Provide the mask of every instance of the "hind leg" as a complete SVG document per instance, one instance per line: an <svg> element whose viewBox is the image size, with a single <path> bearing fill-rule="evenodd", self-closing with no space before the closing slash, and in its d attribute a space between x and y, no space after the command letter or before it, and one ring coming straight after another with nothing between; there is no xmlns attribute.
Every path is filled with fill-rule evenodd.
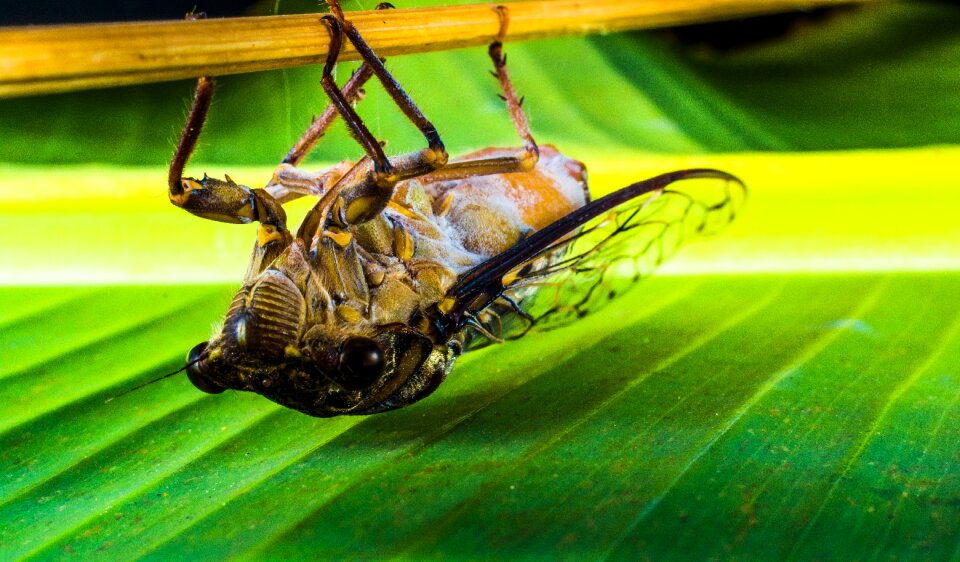
<svg viewBox="0 0 960 562"><path fill-rule="evenodd" d="M535 167L539 159L539 149L532 135L524 112L522 108L523 99L517 97L506 67L506 57L503 53L503 42L509 23L509 12L507 6L497 6L496 10L500 19L500 27L497 39L489 47L488 52L494 67L492 74L498 80L502 93L500 97L505 101L516 131L524 146L510 155L455 161L441 169L431 173L425 180L434 181L461 179L474 176L529 171Z"/></svg>

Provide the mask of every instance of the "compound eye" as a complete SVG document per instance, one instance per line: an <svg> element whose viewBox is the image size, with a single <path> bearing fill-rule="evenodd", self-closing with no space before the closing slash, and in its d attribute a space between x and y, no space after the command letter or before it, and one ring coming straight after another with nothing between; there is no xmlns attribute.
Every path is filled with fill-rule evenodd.
<svg viewBox="0 0 960 562"><path fill-rule="evenodd" d="M385 368L384 354L379 345L372 339L361 337L354 337L349 339L341 346L339 360L339 382L345 387L352 390L358 390L368 387L379 379Z"/></svg>
<svg viewBox="0 0 960 562"><path fill-rule="evenodd" d="M204 361L199 360L209 343L202 342L191 349L188 358L188 365L186 372L189 380L196 388L206 393L213 394L218 394L223 392L227 389L219 385L212 381L207 374L207 367Z"/></svg>

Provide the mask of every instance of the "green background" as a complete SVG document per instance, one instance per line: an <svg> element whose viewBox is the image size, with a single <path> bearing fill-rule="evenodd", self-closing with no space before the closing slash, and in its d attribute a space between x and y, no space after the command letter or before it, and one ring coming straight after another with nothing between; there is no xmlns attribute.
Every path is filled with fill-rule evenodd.
<svg viewBox="0 0 960 562"><path fill-rule="evenodd" d="M509 64L538 139L587 162L597 194L669 169L709 164L742 176L752 192L742 216L718 237L690 243L672 263L605 310L568 327L465 355L436 395L408 408L367 418L313 419L246 394L203 395L177 376L118 397L125 390L181 366L186 349L210 335L243 271L254 230L198 220L166 203L164 168L181 125L192 86L176 83L0 101L0 231L6 234L0 292L0 559L32 558L469 559L960 559L960 299L959 251L960 11L949 3L885 4L801 20L782 36L721 52L701 44L683 47L672 34L644 33L508 44ZM323 108L317 68L223 78L192 173L231 176L255 186L263 183L308 119ZM388 63L443 134L452 154L515 141L482 49L399 58ZM420 140L373 85L358 109L392 154L419 147ZM359 154L339 126L310 160L315 167Z"/></svg>

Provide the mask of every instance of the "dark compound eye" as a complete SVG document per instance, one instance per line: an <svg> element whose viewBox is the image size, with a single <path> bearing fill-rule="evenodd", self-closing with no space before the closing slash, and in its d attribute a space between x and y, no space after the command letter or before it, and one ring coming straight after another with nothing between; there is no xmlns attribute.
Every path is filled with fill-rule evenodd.
<svg viewBox="0 0 960 562"><path fill-rule="evenodd" d="M362 337L354 337L349 339L341 346L339 360L339 373L338 382L350 390L359 390L369 386L378 380L385 368L385 361L383 352L375 341Z"/></svg>
<svg viewBox="0 0 960 562"><path fill-rule="evenodd" d="M207 368L204 361L198 361L208 345L207 342L203 342L193 347L188 356L188 365L186 372L189 380L196 388L206 393L213 394L218 394L223 392L227 389L212 381L206 373Z"/></svg>

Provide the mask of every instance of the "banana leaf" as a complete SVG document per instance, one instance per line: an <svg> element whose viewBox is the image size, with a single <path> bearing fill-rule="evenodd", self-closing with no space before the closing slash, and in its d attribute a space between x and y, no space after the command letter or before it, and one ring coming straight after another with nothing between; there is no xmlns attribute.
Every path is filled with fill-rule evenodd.
<svg viewBox="0 0 960 562"><path fill-rule="evenodd" d="M731 227L715 237L690 242L674 260L600 312L566 327L466 354L434 396L407 408L370 417L314 419L244 393L201 394L182 375L126 391L182 366L186 349L209 336L243 274L255 227L208 223L180 211L165 201L165 168L192 88L187 82L0 101L0 227L7 235L0 274L0 548L1 559L682 559L957 559L960 546L960 230L958 54L960 11L948 3L879 4L798 21L778 36L730 48L664 31L508 45L508 61L537 138L587 162L596 195L667 170L708 165L739 175L751 189L747 206ZM317 68L223 78L193 170L261 186L304 124L324 106ZM440 129L452 153L516 142L482 49L399 58L387 62ZM373 85L358 109L391 153L418 148L422 140ZM359 153L340 127L326 138L308 164L317 167Z"/></svg>

